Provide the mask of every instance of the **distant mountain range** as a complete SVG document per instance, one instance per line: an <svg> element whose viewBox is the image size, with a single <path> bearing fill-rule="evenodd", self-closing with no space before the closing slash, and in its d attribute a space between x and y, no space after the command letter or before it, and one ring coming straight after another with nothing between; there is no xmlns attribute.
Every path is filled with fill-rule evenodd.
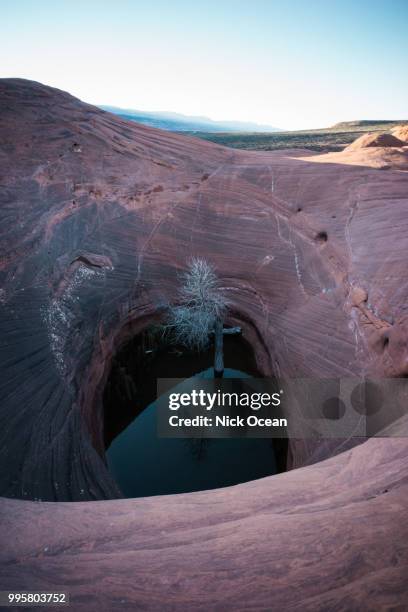
<svg viewBox="0 0 408 612"><path fill-rule="evenodd" d="M140 111L136 110L119 108L111 106L101 105L100 108L104 110L115 114L125 119L135 121L153 127L164 129L169 131L194 132L277 132L281 131L280 129L272 126L248 122L228 121L215 121L206 117L189 116L181 114L163 111L159 112Z"/></svg>

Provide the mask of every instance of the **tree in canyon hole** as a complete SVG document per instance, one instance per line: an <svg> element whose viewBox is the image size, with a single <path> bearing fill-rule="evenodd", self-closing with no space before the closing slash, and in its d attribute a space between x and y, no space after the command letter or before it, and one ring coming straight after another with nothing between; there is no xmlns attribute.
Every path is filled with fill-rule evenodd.
<svg viewBox="0 0 408 612"><path fill-rule="evenodd" d="M223 336L227 333L241 333L239 328L224 328L224 321L228 306L228 302L220 286L219 280L212 265L204 259L194 257L189 263L187 271L183 274L181 286L178 291L179 304L169 306L166 327L172 332L175 342L183 345L192 350L203 350L208 346L210 337L214 336L214 375L217 379L223 376L224 367L223 346Z"/></svg>

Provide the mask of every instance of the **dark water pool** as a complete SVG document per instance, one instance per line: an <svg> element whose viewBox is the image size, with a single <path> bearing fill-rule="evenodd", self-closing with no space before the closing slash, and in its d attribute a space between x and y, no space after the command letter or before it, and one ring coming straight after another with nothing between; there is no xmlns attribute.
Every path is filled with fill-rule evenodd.
<svg viewBox="0 0 408 612"><path fill-rule="evenodd" d="M166 439L157 437L156 428L156 403L151 403L112 441L106 453L108 466L125 497L136 497L189 492L228 486L274 474L278 471L273 442L267 439ZM233 378L241 378L246 376L243 372L227 368L223 376ZM212 377L212 369L201 372L198 376Z"/></svg>

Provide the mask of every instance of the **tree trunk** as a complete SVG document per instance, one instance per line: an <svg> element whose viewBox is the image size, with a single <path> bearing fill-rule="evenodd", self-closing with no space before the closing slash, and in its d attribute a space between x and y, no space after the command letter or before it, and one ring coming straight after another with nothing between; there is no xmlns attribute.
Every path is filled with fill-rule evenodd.
<svg viewBox="0 0 408 612"><path fill-rule="evenodd" d="M223 351L223 322L221 319L217 319L215 324L214 333L215 348L214 357L214 378L222 378L224 370Z"/></svg>

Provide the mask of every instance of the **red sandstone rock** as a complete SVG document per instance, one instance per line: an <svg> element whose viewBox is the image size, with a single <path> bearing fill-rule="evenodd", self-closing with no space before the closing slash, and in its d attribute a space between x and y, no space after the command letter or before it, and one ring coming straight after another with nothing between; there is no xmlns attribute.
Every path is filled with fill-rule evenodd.
<svg viewBox="0 0 408 612"><path fill-rule="evenodd" d="M399 147L404 146L404 142L394 135L386 133L368 133L370 134L365 134L356 139L356 140L345 148L345 151L352 151L370 147Z"/></svg>
<svg viewBox="0 0 408 612"><path fill-rule="evenodd" d="M408 125L406 124L404 125L399 126L392 130L392 134L397 138L404 142L404 144L408 144Z"/></svg>
<svg viewBox="0 0 408 612"><path fill-rule="evenodd" d="M171 496L101 502L51 504L3 500L0 527L2 574L2 588L18 590L23 587L42 591L69 590L74 611L103 610L226 610L316 611L347 610L405 610L408 602L408 480L407 442L403 439L373 439L350 451L312 466L245 484L213 491Z"/></svg>
<svg viewBox="0 0 408 612"><path fill-rule="evenodd" d="M93 500L121 495L103 463L102 391L116 346L159 315L161 307L175 296L178 270L184 269L188 256L203 256L215 265L232 304L231 323L238 323L254 348L261 373L290 377L408 376L407 316L408 174L391 162L386 173L373 168L369 156L349 162L336 153L329 159L304 151L249 152L234 150L124 121L56 90L32 82L10 79L0 83L1 201L1 284L0 493L5 496L49 500ZM123 610L140 607L191 609L253 608L319 610L388 609L407 603L407 441L372 439L355 449L324 461L355 442L292 441L290 466L323 461L310 467L229 489L174 497L75 504L35 504L14 500L2 500L2 559L9 563L1 588L66 586L76 597L76 609L110 609L124 598Z"/></svg>
<svg viewBox="0 0 408 612"><path fill-rule="evenodd" d="M2 410L11 427L3 432L2 493L47 499L90 498L114 494L115 487L86 436L89 428L94 446L102 452L101 394L115 346L144 325L174 295L178 273L190 255L205 256L216 266L233 306L231 322L239 321L256 352L259 367L264 374L320 377L365 374L407 375L407 346L400 343L407 300L405 256L407 229L407 174L320 161L323 156L310 154L299 160L290 151L267 153L239 151L126 122L56 90L23 80L4 80L1 87L3 256L2 328L7 347L2 358ZM65 457L67 473L56 489L52 475L56 457ZM368 295L364 308L358 308L348 296L358 287ZM392 326L390 344L379 352L377 347L387 326ZM26 477L21 487L21 464ZM31 426L39 435L30 439ZM70 445L62 431L69 432Z"/></svg>
<svg viewBox="0 0 408 612"><path fill-rule="evenodd" d="M352 165L382 170L393 170L408 171L408 148L407 143L390 134L365 134L344 149L343 151L332 153L316 155L312 158L300 156L298 159L319 163L328 163Z"/></svg>

